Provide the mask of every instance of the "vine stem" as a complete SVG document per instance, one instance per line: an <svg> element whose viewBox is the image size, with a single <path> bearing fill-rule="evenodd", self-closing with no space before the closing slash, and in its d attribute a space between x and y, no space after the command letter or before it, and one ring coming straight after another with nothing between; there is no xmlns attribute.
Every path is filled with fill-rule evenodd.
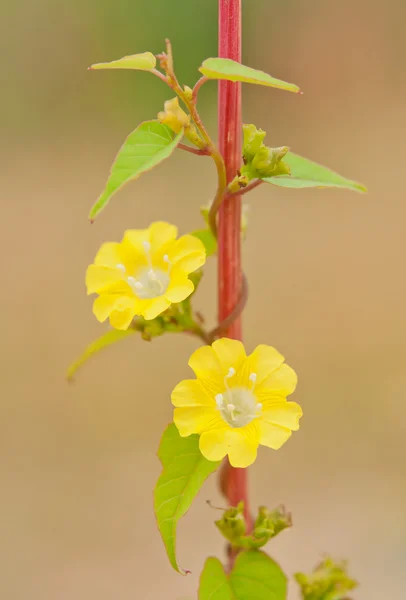
<svg viewBox="0 0 406 600"><path fill-rule="evenodd" d="M219 199L218 240L218 304L219 322L224 321L239 301L242 282L241 255L241 197L236 194ZM218 115L219 149L225 163L227 183L232 180L240 166L242 153L241 146L242 119L241 112L241 83L220 80L218 86ZM218 39L219 57L241 62L242 44L242 15L241 0L219 0L219 32ZM248 498L247 479L247 470L234 468L227 462L221 472L220 486L224 491L230 506L236 506L240 500L244 502L248 531L252 528ZM242 340L242 331L241 316L231 323L223 333L226 337ZM229 564L232 566L233 556Z"/></svg>

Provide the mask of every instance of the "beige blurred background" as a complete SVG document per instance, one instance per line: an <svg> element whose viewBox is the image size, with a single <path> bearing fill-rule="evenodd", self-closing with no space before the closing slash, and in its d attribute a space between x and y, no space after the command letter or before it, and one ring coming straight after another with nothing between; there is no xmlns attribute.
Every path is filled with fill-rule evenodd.
<svg viewBox="0 0 406 600"><path fill-rule="evenodd" d="M146 227L154 218L173 220L185 232L200 225L198 207L212 198L216 175L209 160L180 153L121 192L91 228L87 220L88 209L103 187L112 159L124 138L140 121L154 117L170 94L160 81L147 74L126 72L90 73L87 65L143 50L162 51L164 36L172 37L180 80L193 85L201 60L216 53L216 1L70 0L1 0L2 91L0 96L2 316L1 371L1 426L0 597L5 600L177 600L196 597L197 579L207 554L223 554L223 543L212 522L216 516L204 501L222 502L212 477L179 527L179 558L193 574L184 579L171 570L155 525L151 497L160 468L155 454L162 430L171 418L170 391L188 373L187 358L196 347L195 340L167 336L148 344L132 337L89 363L71 387L64 380L64 369L104 328L94 320L84 286L84 272L102 241L119 239L125 228ZM271 145L285 145L368 185L369 196L333 191L291 191L264 186L250 196L250 226L243 259L252 290L244 321L246 346L250 349L261 342L277 346L300 375L295 399L305 408L301 429L279 453L263 450L250 472L252 505L285 503L294 515L294 528L267 547L288 573L310 569L325 552L350 560L350 571L362 584L354 596L359 600L399 599L405 596L406 532L405 217L404 172L405 168L406 8L404 1L330 0L244 1L244 62L302 86L302 97L267 89L244 88L244 119L266 129ZM210 264L196 302L212 324L215 318L215 264ZM210 83L201 92L201 111L215 128L215 83ZM297 599L296 585L291 583L289 600Z"/></svg>

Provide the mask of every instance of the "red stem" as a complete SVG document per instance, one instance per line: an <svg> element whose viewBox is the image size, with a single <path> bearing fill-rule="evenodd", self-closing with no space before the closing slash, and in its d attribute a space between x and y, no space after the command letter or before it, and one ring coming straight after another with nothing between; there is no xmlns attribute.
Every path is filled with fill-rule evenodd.
<svg viewBox="0 0 406 600"><path fill-rule="evenodd" d="M223 321L233 310L239 300L242 281L241 258L241 200L238 194L225 198L219 210L218 233L218 283L219 289L218 304L219 320ZM228 81L219 81L218 110L219 148L225 162L228 182L232 180L241 164L241 136L242 128L241 105L241 84ZM232 59L241 63L241 41L242 35L241 0L219 0L219 57ZM222 485L230 505L235 506L243 499L245 506L245 515L250 530L251 526L247 488L247 469L236 469L227 464L222 472ZM223 334L227 337L242 340L241 318L237 318Z"/></svg>

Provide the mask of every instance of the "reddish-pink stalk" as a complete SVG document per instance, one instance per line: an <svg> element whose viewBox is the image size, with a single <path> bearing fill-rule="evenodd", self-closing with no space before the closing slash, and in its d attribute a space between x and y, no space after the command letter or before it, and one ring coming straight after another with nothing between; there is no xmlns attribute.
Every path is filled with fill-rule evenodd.
<svg viewBox="0 0 406 600"><path fill-rule="evenodd" d="M231 197L226 196L219 209L218 234L218 304L219 320L223 321L232 311L239 299L242 281L241 258L241 200L238 194ZM241 105L241 84L228 81L219 81L218 112L219 148L225 162L228 182L232 180L241 164L241 136L242 128ZM226 58L241 62L242 40L241 0L219 0L219 57ZM231 506L235 506L242 500L245 505L245 513L249 528L251 527L247 487L247 469L236 469L227 464L222 471L222 487ZM241 318L237 318L223 334L230 338L242 340Z"/></svg>

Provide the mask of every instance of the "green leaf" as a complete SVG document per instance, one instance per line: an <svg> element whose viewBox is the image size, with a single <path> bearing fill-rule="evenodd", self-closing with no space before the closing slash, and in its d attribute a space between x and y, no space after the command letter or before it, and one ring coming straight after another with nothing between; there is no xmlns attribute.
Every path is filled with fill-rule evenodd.
<svg viewBox="0 0 406 600"><path fill-rule="evenodd" d="M363 193L367 192L367 188L363 185L357 182L346 178L323 166L291 152L284 157L284 162L288 165L291 171L290 176L280 176L263 178L263 181L277 186L291 188L304 188L315 187L322 188L335 187L347 189Z"/></svg>
<svg viewBox="0 0 406 600"><path fill-rule="evenodd" d="M104 190L90 211L89 217L91 221L103 210L111 198L123 185L132 180L136 180L142 173L148 171L171 155L183 136L183 129L176 136L168 126L153 120L142 123L129 135L121 148L111 168L110 175Z"/></svg>
<svg viewBox="0 0 406 600"><path fill-rule="evenodd" d="M222 563L216 558L211 557L207 559L200 580L198 600L234 600L235 598L232 592L227 575L225 574Z"/></svg>
<svg viewBox="0 0 406 600"><path fill-rule="evenodd" d="M202 64L199 70L203 75L210 79L217 79L233 81L237 81L267 86L296 93L300 91L299 87L295 85L275 78L262 71L251 68L230 59L222 58L207 58Z"/></svg>
<svg viewBox="0 0 406 600"><path fill-rule="evenodd" d="M209 558L206 563L200 579L199 600L286 600L287 589L286 577L278 565L266 553L256 550L249 551L240 553L237 557L231 574L227 577L220 562L214 558Z"/></svg>
<svg viewBox="0 0 406 600"><path fill-rule="evenodd" d="M67 372L67 377L68 381L72 381L77 371L90 359L96 354L102 350L129 336L130 335L136 333L136 329L128 329L126 330L110 330L99 338L87 346L87 347L80 357L70 366Z"/></svg>
<svg viewBox="0 0 406 600"><path fill-rule="evenodd" d="M150 52L143 53L127 56L110 62L98 63L91 65L90 70L109 69L131 69L148 71L154 69L156 65L156 57Z"/></svg>
<svg viewBox="0 0 406 600"><path fill-rule="evenodd" d="M217 241L210 229L202 229L204 230L199 230L192 232L192 235L196 237L201 240L205 247L207 257L211 256L217 252Z"/></svg>
<svg viewBox="0 0 406 600"><path fill-rule="evenodd" d="M154 507L158 525L170 562L174 569L184 575L188 573L178 565L176 555L176 528L179 519L184 516L207 477L218 468L220 462L208 461L199 451L199 438L196 434L185 438L181 438L175 425L171 423L164 433L159 447L158 456L161 461L163 469L154 490Z"/></svg>

